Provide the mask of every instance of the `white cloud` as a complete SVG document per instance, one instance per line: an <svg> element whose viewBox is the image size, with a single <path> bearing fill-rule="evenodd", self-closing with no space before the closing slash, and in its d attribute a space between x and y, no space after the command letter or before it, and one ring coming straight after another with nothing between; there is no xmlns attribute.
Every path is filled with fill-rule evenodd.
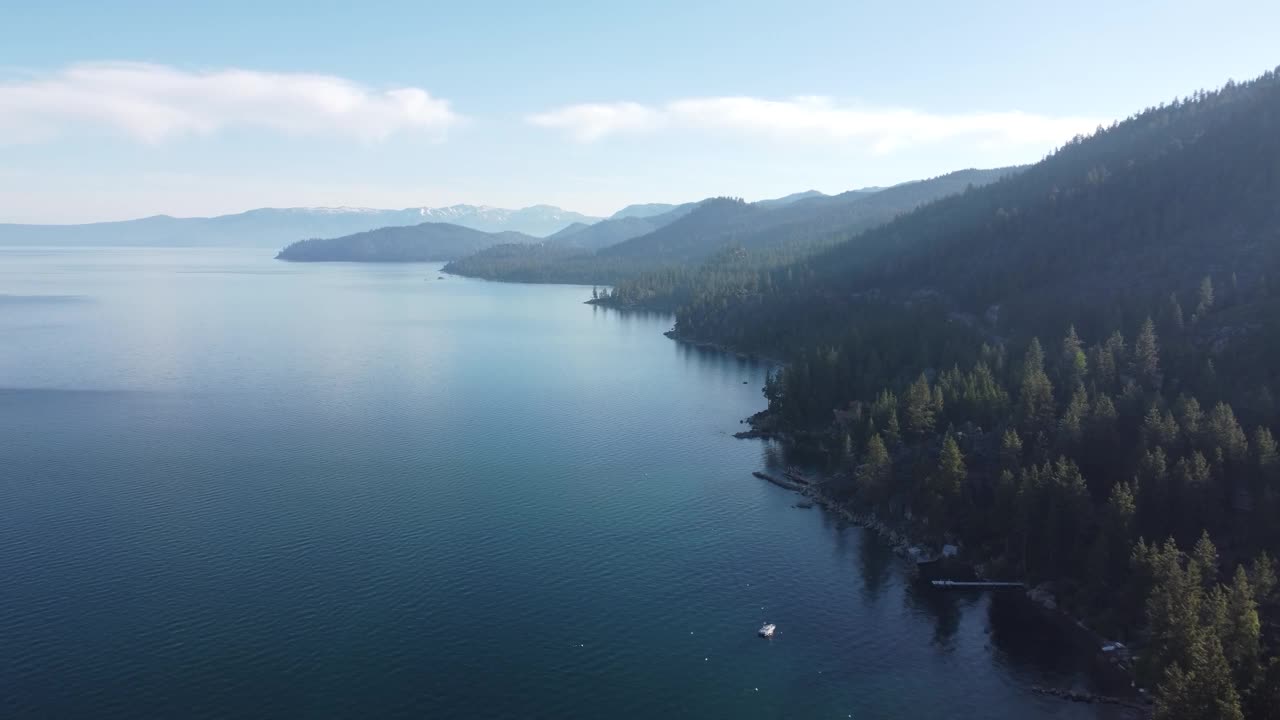
<svg viewBox="0 0 1280 720"><path fill-rule="evenodd" d="M620 102L609 104L582 104L570 106L546 113L528 116L528 121L535 125L564 130L581 142L591 142L618 132L632 132L654 130L665 124L667 119L661 111L632 102Z"/></svg>
<svg viewBox="0 0 1280 720"><path fill-rule="evenodd" d="M677 100L653 107L631 102L573 105L530 116L526 119L534 125L561 130L580 142L589 143L612 135L648 133L672 129L736 132L792 140L866 143L873 152L886 153L901 148L956 139L972 140L986 147L1013 145L1055 145L1098 126L1098 120L1076 116L1056 117L1015 111L974 113L941 114L905 109L854 107L841 107L826 97L799 97L786 100L770 100L751 97L712 97Z"/></svg>
<svg viewBox="0 0 1280 720"><path fill-rule="evenodd" d="M412 131L440 133L460 120L447 102L415 87L375 91L340 77L300 73L279 73L234 69L192 72L152 63L77 63L53 74L0 83L0 130L12 141L35 140L56 136L75 128L106 127L145 142L155 143L186 135L206 135L226 129L259 128L288 134L345 136L367 141L381 140L397 132Z"/></svg>

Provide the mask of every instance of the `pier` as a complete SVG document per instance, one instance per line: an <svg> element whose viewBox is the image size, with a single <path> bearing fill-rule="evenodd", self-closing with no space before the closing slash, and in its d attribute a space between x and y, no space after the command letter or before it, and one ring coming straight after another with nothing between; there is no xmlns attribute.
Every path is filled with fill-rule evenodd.
<svg viewBox="0 0 1280 720"><path fill-rule="evenodd" d="M1021 589L1025 588L1024 583L1018 582L986 581L965 581L943 580L934 580L930 582L933 587L943 589Z"/></svg>

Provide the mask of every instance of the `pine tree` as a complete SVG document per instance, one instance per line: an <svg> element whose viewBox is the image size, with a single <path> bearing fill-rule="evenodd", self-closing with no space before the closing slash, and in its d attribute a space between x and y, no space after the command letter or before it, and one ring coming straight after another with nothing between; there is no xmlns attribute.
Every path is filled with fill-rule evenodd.
<svg viewBox="0 0 1280 720"><path fill-rule="evenodd" d="M1233 685L1229 666L1219 639L1211 634L1203 634L1196 644L1190 660L1185 666L1174 666L1169 669L1155 696L1154 720L1244 720L1240 698Z"/></svg>
<svg viewBox="0 0 1280 720"><path fill-rule="evenodd" d="M1258 482L1263 493L1269 491L1274 492L1276 488L1277 471L1280 467L1280 454L1278 454L1276 442L1270 430L1263 425L1255 428L1250 446Z"/></svg>
<svg viewBox="0 0 1280 720"><path fill-rule="evenodd" d="M1174 666L1189 667L1196 643L1202 633L1200 627L1200 614L1203 591L1195 573L1192 569L1182 570L1181 555L1173 539L1168 539L1164 544L1152 548L1143 560L1148 564L1140 569L1151 577L1151 586L1145 605L1146 626L1148 635L1147 650L1140 658L1140 674L1146 683L1153 684L1158 681L1165 670Z"/></svg>
<svg viewBox="0 0 1280 720"><path fill-rule="evenodd" d="M1097 543L1101 548L1097 554L1104 557L1093 565L1093 576L1102 582L1098 590L1104 594L1108 586L1119 586L1126 567L1126 551L1129 546L1136 514L1136 493L1132 484L1122 482L1113 486L1103 514L1102 531L1098 536Z"/></svg>
<svg viewBox="0 0 1280 720"><path fill-rule="evenodd" d="M1067 447L1071 447L1079 443L1082 437L1084 424L1089 408L1087 393L1082 385L1077 385L1059 423L1058 430L1059 442Z"/></svg>
<svg viewBox="0 0 1280 720"><path fill-rule="evenodd" d="M1205 276L1200 284L1197 296L1197 306L1193 314L1193 322L1203 317L1214 305L1214 291L1212 282L1210 276Z"/></svg>
<svg viewBox="0 0 1280 720"><path fill-rule="evenodd" d="M922 372L917 380L909 387L905 401L905 418L908 431L917 437L924 437L933 431L936 417L934 399L926 376Z"/></svg>
<svg viewBox="0 0 1280 720"><path fill-rule="evenodd" d="M1171 518L1169 508L1172 499L1165 451L1159 446L1152 450L1148 450L1139 464L1138 477L1139 508L1141 525L1144 532L1151 532L1154 537L1165 535L1173 529L1170 525Z"/></svg>
<svg viewBox="0 0 1280 720"><path fill-rule="evenodd" d="M1277 586L1277 576L1275 563L1266 552L1261 552L1254 560L1250 568L1249 577L1254 593L1256 604L1260 607L1269 606L1273 600L1273 595Z"/></svg>
<svg viewBox="0 0 1280 720"><path fill-rule="evenodd" d="M1243 691L1251 687L1256 679L1261 657L1260 639L1261 627L1253 591L1243 566L1237 566L1232 585L1227 596L1225 618L1225 626L1219 632L1226 657L1231 667L1236 686Z"/></svg>
<svg viewBox="0 0 1280 720"><path fill-rule="evenodd" d="M1031 437L1042 435L1048 438L1054 424L1056 415L1052 384L1045 373L1043 363L1043 353L1038 339L1033 338L1025 355L1020 396L1020 407L1022 428Z"/></svg>
<svg viewBox="0 0 1280 720"><path fill-rule="evenodd" d="M1087 428L1090 435L1096 440L1105 440L1114 434L1118 417L1118 413L1114 404L1109 396L1100 393L1096 396L1093 404L1090 409Z"/></svg>
<svg viewBox="0 0 1280 720"><path fill-rule="evenodd" d="M1097 387L1104 391L1110 391L1115 385L1117 378L1117 369L1115 359L1104 345L1095 345L1089 350L1088 364Z"/></svg>
<svg viewBox="0 0 1280 720"><path fill-rule="evenodd" d="M1190 442L1198 442L1204 418L1200 404L1196 398L1183 395L1179 397L1175 410L1182 433Z"/></svg>
<svg viewBox="0 0 1280 720"><path fill-rule="evenodd" d="M1021 467L1023 444L1016 430L1010 428L1005 430L1002 437L1000 454L1001 466L1004 470L1014 473Z"/></svg>
<svg viewBox="0 0 1280 720"><path fill-rule="evenodd" d="M1218 573L1219 559L1216 547L1212 541L1207 530L1202 533L1191 554L1191 563L1188 570L1194 574L1192 580L1199 583L1202 588L1216 587Z"/></svg>
<svg viewBox="0 0 1280 720"><path fill-rule="evenodd" d="M890 447L896 447L900 441L900 430L898 418L898 400L895 394L888 390L882 390L876 397L871 410L871 417L875 426L885 428L885 442Z"/></svg>
<svg viewBox="0 0 1280 720"><path fill-rule="evenodd" d="M879 434L873 434L868 441L863 463L859 468L855 477L856 486L861 494L872 504L879 504L888 499L890 488L891 460L886 447Z"/></svg>
<svg viewBox="0 0 1280 720"><path fill-rule="evenodd" d="M1205 632L1216 633L1221 640L1221 634L1228 625L1227 616L1228 609L1227 604L1227 594L1223 587L1216 583L1212 583L1203 596L1200 609L1200 623Z"/></svg>
<svg viewBox="0 0 1280 720"><path fill-rule="evenodd" d="M1127 546L1129 537L1133 528L1133 523L1136 513L1136 493L1133 483L1122 482L1114 485L1110 494L1105 511L1104 522L1106 529Z"/></svg>
<svg viewBox="0 0 1280 720"><path fill-rule="evenodd" d="M967 475L964 458L954 436L948 432L944 439L940 456L938 472L939 480L939 489L942 495L947 498L957 498L962 491Z"/></svg>
<svg viewBox="0 0 1280 720"><path fill-rule="evenodd" d="M1177 298L1176 292L1169 295L1168 311L1169 322L1173 329L1180 331L1184 328L1184 317L1182 308Z"/></svg>
<svg viewBox="0 0 1280 720"><path fill-rule="evenodd" d="M1063 367L1062 378L1066 387L1073 387L1083 382L1087 374L1088 366L1087 358L1080 340L1073 325L1068 328L1067 334L1063 341L1061 362Z"/></svg>
<svg viewBox="0 0 1280 720"><path fill-rule="evenodd" d="M1115 389L1119 379L1119 371L1123 366L1126 351L1124 338L1119 331L1114 331L1100 348L1096 350L1097 358L1095 364L1098 385L1104 390L1110 391Z"/></svg>
<svg viewBox="0 0 1280 720"><path fill-rule="evenodd" d="M1234 463L1240 463L1244 461L1248 452L1248 441L1230 406L1220 401L1209 415L1206 426L1206 433L1210 450L1221 449L1228 460Z"/></svg>
<svg viewBox="0 0 1280 720"><path fill-rule="evenodd" d="M896 447L901 441L901 434L897 411L897 407L891 407L888 412L885 423L885 437L889 445Z"/></svg>
<svg viewBox="0 0 1280 720"><path fill-rule="evenodd" d="M1135 375L1146 388L1154 390L1159 389L1162 379L1160 369L1158 347L1154 323L1149 316L1145 321L1138 336L1135 341L1133 363Z"/></svg>
<svg viewBox="0 0 1280 720"><path fill-rule="evenodd" d="M1178 435L1178 426L1170 411L1161 411L1156 405L1152 405L1144 418L1142 432L1144 443L1147 447L1173 447Z"/></svg>

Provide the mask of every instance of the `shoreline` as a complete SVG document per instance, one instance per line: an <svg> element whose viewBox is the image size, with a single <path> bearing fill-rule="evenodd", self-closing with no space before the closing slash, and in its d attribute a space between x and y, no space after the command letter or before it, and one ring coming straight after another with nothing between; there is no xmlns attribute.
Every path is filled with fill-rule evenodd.
<svg viewBox="0 0 1280 720"><path fill-rule="evenodd" d="M757 361L761 361L780 366L786 364L783 360L760 353L745 351L730 346L715 342L695 339L682 335L673 328L662 334L674 341L701 349L715 351L734 355L740 358Z"/></svg>
<svg viewBox="0 0 1280 720"><path fill-rule="evenodd" d="M1040 586L1029 587L1016 595L1040 618L1065 632L1069 638L1069 649L1088 659L1091 679L1100 692L1084 692L1066 688L1052 688L1036 685L1029 687L1032 692L1058 697L1065 701L1121 706L1148 719L1152 711L1148 695L1135 685L1134 669L1125 646L1103 636L1058 606L1054 597ZM753 471L753 475L805 499L795 507L817 507L851 526L868 529L889 546L892 553L909 566L909 572L919 578L920 564L945 559L945 553L910 532L882 519L874 512L860 512L833 498L825 490L826 478L809 478L802 483L781 481L765 472ZM957 567L977 578L985 577L981 564L956 558ZM735 437L785 440L784 433L755 431L748 433L739 433ZM1113 651L1104 651L1103 647L1112 647Z"/></svg>

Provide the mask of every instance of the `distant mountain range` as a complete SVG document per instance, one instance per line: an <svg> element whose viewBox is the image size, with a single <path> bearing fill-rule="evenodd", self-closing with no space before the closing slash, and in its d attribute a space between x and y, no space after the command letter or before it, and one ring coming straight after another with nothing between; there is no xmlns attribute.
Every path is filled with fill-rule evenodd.
<svg viewBox="0 0 1280 720"><path fill-rule="evenodd" d="M861 189L830 196L814 191L796 193L782 198L747 203L735 198L713 198L670 208L662 214L640 216L623 214L582 229L570 228L547 239L545 246L528 244L490 248L452 262L446 268L447 272L496 280L600 284L613 285L646 272L697 265L732 248L758 255L757 261L772 258L769 262L844 240L930 202L1019 172L1020 167L989 170L962 170L926 180L905 183L881 190ZM632 206L620 212L633 212L636 207L646 210L657 206Z"/></svg>
<svg viewBox="0 0 1280 720"><path fill-rule="evenodd" d="M515 232L538 237L550 235L575 223L592 224L601 219L547 205L537 205L516 210L474 205L454 205L440 208L423 207L394 210L343 207L331 208L262 208L241 213L204 218L177 218L163 215L124 221L69 225L0 224L0 245L93 246L213 246L278 248L285 244L306 238L337 237L389 226L408 226L428 222L445 223L490 233Z"/></svg>
<svg viewBox="0 0 1280 720"><path fill-rule="evenodd" d="M459 259L473 254L485 264L496 257L507 263L537 262L542 265L555 264L564 259L626 246L631 240L656 234L669 224L677 224L695 215L714 226L709 233L726 230L714 220L706 220L708 212L704 207L713 200L679 205L655 204L629 206L608 219L590 223L583 221L572 222L544 239L529 234L510 232L487 233L451 223L429 222L407 227L389 227L333 238L298 241L281 251L277 258L292 261L330 261L411 262ZM792 204L827 197L811 191L768 201L774 212L781 212ZM742 205L740 200L727 201Z"/></svg>
<svg viewBox="0 0 1280 720"><path fill-rule="evenodd" d="M630 205L603 219L543 204L517 209L461 204L444 207L417 207L396 210L352 207L261 208L240 213L210 217L181 218L161 215L132 220L68 225L0 224L0 246L273 247L290 246L278 256L291 260L360 260L379 261L454 260L504 243L528 247L544 239L550 250L505 250L502 256L512 261L522 253L534 253L545 260L595 252L627 256L637 250L626 242L649 236L699 209L703 203L651 203ZM778 224L822 220L854 200L876 193L874 188L831 196L812 190L738 206L748 209L732 221L726 216L707 219L714 212L703 207L699 223L681 223L673 233L678 250L660 235L640 247L641 254L673 255L690 258L711 253L727 239L765 233ZM707 226L691 236L685 231L700 224ZM298 241L323 238L330 240L303 244ZM768 246L771 237L760 240Z"/></svg>

